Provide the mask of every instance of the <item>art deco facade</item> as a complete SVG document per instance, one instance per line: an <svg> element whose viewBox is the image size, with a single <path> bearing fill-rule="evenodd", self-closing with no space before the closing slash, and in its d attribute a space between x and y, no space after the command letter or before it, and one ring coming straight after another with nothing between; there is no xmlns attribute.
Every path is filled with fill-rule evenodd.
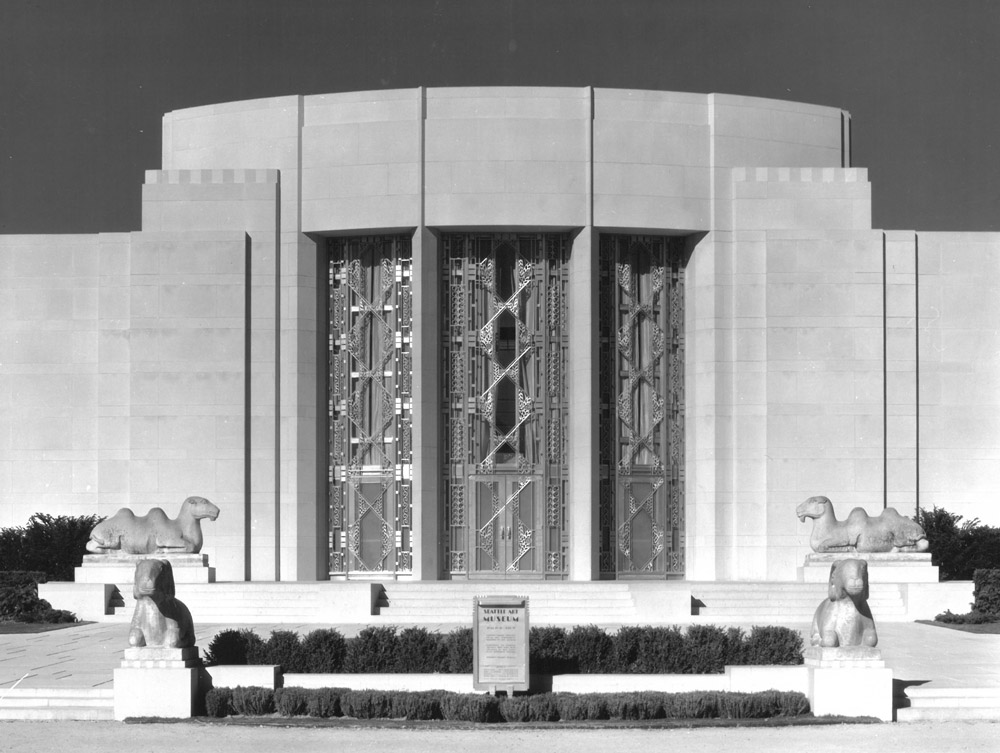
<svg viewBox="0 0 1000 753"><path fill-rule="evenodd" d="M222 579L406 578L411 579L793 579L809 544L793 508L808 495L826 494L842 509L938 506L990 519L983 500L1000 486L1000 341L997 330L1000 241L995 235L873 231L866 171L850 164L850 115L838 109L744 97L581 88L409 89L278 98L181 110L163 118L163 169L146 173L141 231L121 234L1 237L6 436L0 448L0 524L21 524L33 511L109 514L120 506L175 508L189 493L210 497L223 512L206 527L206 550Z"/></svg>

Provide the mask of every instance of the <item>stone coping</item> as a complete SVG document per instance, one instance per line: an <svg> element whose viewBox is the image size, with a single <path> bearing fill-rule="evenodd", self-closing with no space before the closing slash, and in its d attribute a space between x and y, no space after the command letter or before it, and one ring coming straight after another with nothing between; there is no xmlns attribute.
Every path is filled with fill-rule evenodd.
<svg viewBox="0 0 1000 753"><path fill-rule="evenodd" d="M848 552L835 552L817 553L813 552L806 556L805 561L806 565L823 563L828 564L846 559L856 559L863 560L871 564L916 565L931 565L932 557L931 553L927 552L866 553Z"/></svg>

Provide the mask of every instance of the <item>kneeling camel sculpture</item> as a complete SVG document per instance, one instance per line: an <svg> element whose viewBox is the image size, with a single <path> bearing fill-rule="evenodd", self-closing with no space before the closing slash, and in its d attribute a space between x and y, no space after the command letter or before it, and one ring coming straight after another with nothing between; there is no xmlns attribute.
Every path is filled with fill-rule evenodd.
<svg viewBox="0 0 1000 753"><path fill-rule="evenodd" d="M928 542L924 530L916 523L902 516L894 508L886 508L878 517L870 517L864 508L855 507L844 521L837 521L830 499L823 496L812 496L797 506L796 513L802 523L807 517L815 520L809 543L815 552L848 552L871 553L894 552L922 552L928 550Z"/></svg>
<svg viewBox="0 0 1000 753"><path fill-rule="evenodd" d="M122 508L114 515L98 524L91 533L87 546L88 551L101 554L117 551L130 554L177 553L199 553L202 547L203 539L199 520L206 518L214 521L219 516L219 508L205 498L193 496L185 500L176 519L170 519L159 506L152 508L146 516L136 516L129 508Z"/></svg>

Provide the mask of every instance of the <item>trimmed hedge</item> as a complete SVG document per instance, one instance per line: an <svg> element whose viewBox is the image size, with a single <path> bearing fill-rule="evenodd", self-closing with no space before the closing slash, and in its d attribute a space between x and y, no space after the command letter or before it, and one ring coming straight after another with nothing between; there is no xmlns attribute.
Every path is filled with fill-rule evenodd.
<svg viewBox="0 0 1000 753"><path fill-rule="evenodd" d="M705 718L743 719L800 716L810 712L808 699L800 692L768 691L753 693L717 692L713 691L676 693L649 692L584 694L552 693L497 698L489 695L452 693L445 691L408 692L404 691L352 690L338 688L309 689L293 687L276 689L236 687L211 689L206 696L206 711L209 716L221 717L230 715L257 716L276 712L282 716L349 717L361 719L391 718L413 720L442 720L488 723L505 722L680 719Z"/></svg>
<svg viewBox="0 0 1000 753"><path fill-rule="evenodd" d="M607 673L612 674L696 674L722 673L726 665L786 665L802 663L802 638L798 632L782 626L756 626L748 635L738 628L725 629L710 625L693 625L684 632L678 627L625 626L611 635L596 626L577 627L570 631L560 627L532 627L529 638L529 670L535 674ZM443 636L418 627L398 631L393 627L367 627L354 638L346 639L335 629L316 630L301 638L292 631L274 630L267 642L248 629L222 631L212 639L205 654L209 664L279 664L285 673L440 673L465 674L473 672L472 628L461 628Z"/></svg>

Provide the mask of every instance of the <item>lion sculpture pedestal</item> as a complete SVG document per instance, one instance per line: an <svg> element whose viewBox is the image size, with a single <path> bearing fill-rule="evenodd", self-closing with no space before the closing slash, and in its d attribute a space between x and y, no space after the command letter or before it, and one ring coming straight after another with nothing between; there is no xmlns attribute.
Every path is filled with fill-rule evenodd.
<svg viewBox="0 0 1000 753"><path fill-rule="evenodd" d="M875 622L867 603L869 587L867 561L856 558L840 559L829 566L827 595L817 608L810 631L811 646L804 651L805 666L809 669L810 704L815 715L871 716L886 721L892 721L892 670L886 668L879 649Z"/></svg>
<svg viewBox="0 0 1000 753"><path fill-rule="evenodd" d="M169 560L145 559L136 564L134 577L136 605L129 633L129 644L120 667L114 671L114 715L116 720L139 717L189 718L193 715L202 663L196 646L192 618L185 605L175 598L172 570Z"/></svg>

